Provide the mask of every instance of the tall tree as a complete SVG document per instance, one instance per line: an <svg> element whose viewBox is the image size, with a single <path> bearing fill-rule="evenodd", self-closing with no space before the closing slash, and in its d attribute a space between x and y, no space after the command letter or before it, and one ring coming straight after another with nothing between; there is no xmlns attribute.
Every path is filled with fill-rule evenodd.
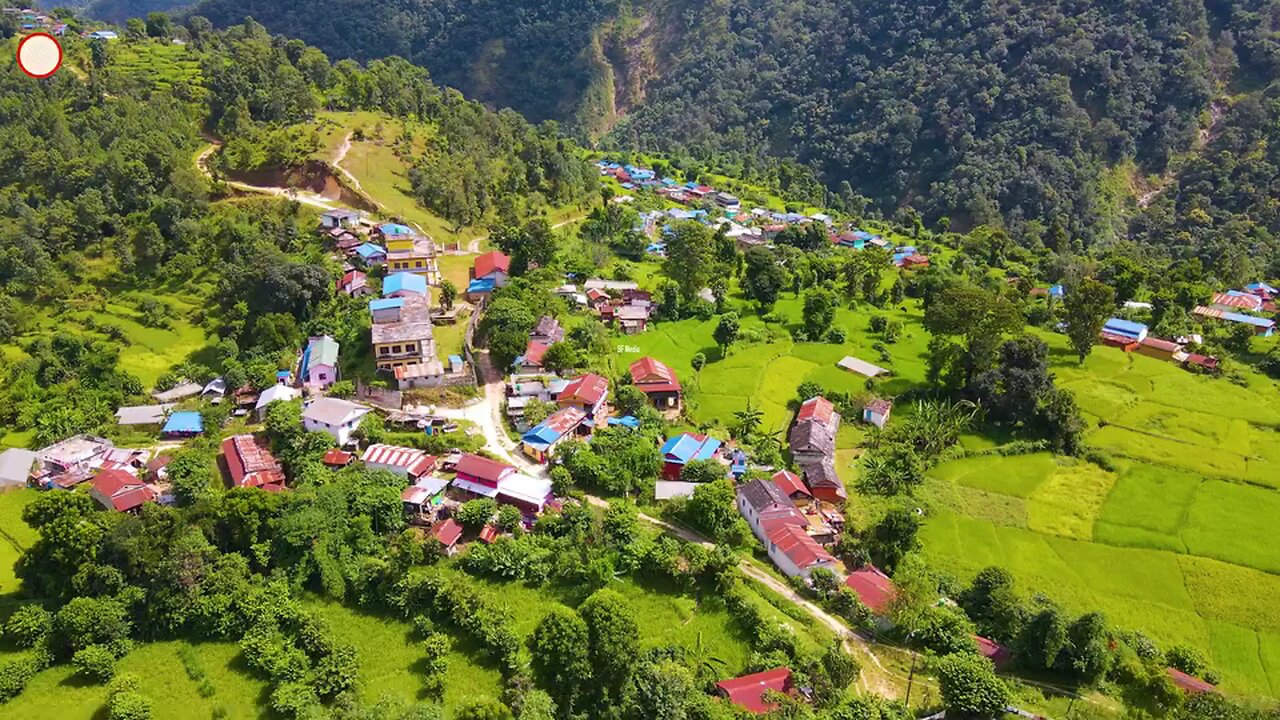
<svg viewBox="0 0 1280 720"><path fill-rule="evenodd" d="M1064 304L1066 332L1082 364L1091 351L1107 319L1114 310L1116 299L1115 292L1111 287L1091 278L1084 278L1077 285L1065 288Z"/></svg>
<svg viewBox="0 0 1280 720"><path fill-rule="evenodd" d="M701 292L707 285L712 271L714 246L710 232L704 225L690 221L678 224L667 243L667 256L664 266L664 273L678 285L681 303L685 306L691 306Z"/></svg>
<svg viewBox="0 0 1280 720"><path fill-rule="evenodd" d="M554 607L540 622L528 639L533 673L540 686L549 693L562 713L569 716L583 699L583 694L590 686L592 675L590 652L590 634L587 625L579 615L565 607Z"/></svg>

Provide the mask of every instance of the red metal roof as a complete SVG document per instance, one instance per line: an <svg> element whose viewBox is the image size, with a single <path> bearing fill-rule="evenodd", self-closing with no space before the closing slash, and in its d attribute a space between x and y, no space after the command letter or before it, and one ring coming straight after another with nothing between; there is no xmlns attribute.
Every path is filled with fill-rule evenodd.
<svg viewBox="0 0 1280 720"><path fill-rule="evenodd" d="M259 441L252 435L245 434L229 437L223 441L222 448L233 484L242 487L258 487L271 484L284 485L285 479L282 469L270 452L265 442Z"/></svg>
<svg viewBox="0 0 1280 720"><path fill-rule="evenodd" d="M326 465L337 466L345 466L351 462L354 457L352 453L347 452L334 448L327 451L322 459L322 463Z"/></svg>
<svg viewBox="0 0 1280 720"><path fill-rule="evenodd" d="M547 343L532 340L528 342L523 358L522 364L533 367L540 367L542 363L542 359L549 347Z"/></svg>
<svg viewBox="0 0 1280 720"><path fill-rule="evenodd" d="M774 474L771 479L774 484L788 496L798 493L811 497L812 495L799 476L787 470L783 470Z"/></svg>
<svg viewBox="0 0 1280 720"><path fill-rule="evenodd" d="M451 547L457 542L463 531L462 527L453 518L449 518L443 522L436 525L432 530L432 534L446 547Z"/></svg>
<svg viewBox="0 0 1280 720"><path fill-rule="evenodd" d="M1199 678L1193 676L1171 667L1169 667L1165 669L1175 686L1187 693L1198 694L1209 692L1216 692L1215 686Z"/></svg>
<svg viewBox="0 0 1280 720"><path fill-rule="evenodd" d="M100 493L109 498L131 486L143 484L141 480L127 472L117 469L108 469L97 474L93 479L93 487Z"/></svg>
<svg viewBox="0 0 1280 720"><path fill-rule="evenodd" d="M753 713L762 714L777 708L777 704L765 702L764 695L770 690L781 693L786 693L790 690L791 670L785 666L718 682L717 689L731 702Z"/></svg>
<svg viewBox="0 0 1280 720"><path fill-rule="evenodd" d="M94 490L110 502L115 510L123 512L135 509L145 503L155 499L155 493L138 478L122 470L111 469L100 472L93 480Z"/></svg>
<svg viewBox="0 0 1280 720"><path fill-rule="evenodd" d="M565 386L557 398L558 402L580 402L587 405L596 405L608 392L608 379L593 373L575 379Z"/></svg>
<svg viewBox="0 0 1280 720"><path fill-rule="evenodd" d="M362 462L396 468L407 471L429 456L423 451L418 449L384 444L374 444L367 447L361 458Z"/></svg>
<svg viewBox="0 0 1280 720"><path fill-rule="evenodd" d="M978 647L979 653L990 660L997 668L1001 668L1008 664L1012 658L1012 654L1010 650L1001 644L982 636L974 635L973 637Z"/></svg>
<svg viewBox="0 0 1280 720"><path fill-rule="evenodd" d="M1143 346L1171 353L1180 351L1183 347L1176 343L1168 340L1153 337L1149 335L1139 343Z"/></svg>
<svg viewBox="0 0 1280 720"><path fill-rule="evenodd" d="M771 531L768 537L770 541L800 569L804 569L823 563L835 562L835 558L801 528L789 524L785 524Z"/></svg>
<svg viewBox="0 0 1280 720"><path fill-rule="evenodd" d="M479 533L479 539L486 544L490 544L494 542L498 535L498 531L496 527L490 524L486 524Z"/></svg>
<svg viewBox="0 0 1280 720"><path fill-rule="evenodd" d="M474 262L473 269L473 278L478 279L482 278L496 271L500 271L508 274L510 266L510 258L506 255L497 251L491 251L491 252L478 256Z"/></svg>
<svg viewBox="0 0 1280 720"><path fill-rule="evenodd" d="M816 420L823 424L829 424L835 411L834 405L823 397L817 396L803 402L797 414L796 422L801 422L809 420Z"/></svg>
<svg viewBox="0 0 1280 720"><path fill-rule="evenodd" d="M888 609L890 603L896 595L896 589L891 579L873 565L867 565L849 574L844 583L853 590L864 604L876 614L884 614Z"/></svg>
<svg viewBox="0 0 1280 720"><path fill-rule="evenodd" d="M644 357L632 363L629 369L634 384L644 391L658 391L658 388L651 386L660 385L664 386L663 391L680 389L679 381L670 367L652 357Z"/></svg>
<svg viewBox="0 0 1280 720"><path fill-rule="evenodd" d="M1215 369L1219 366L1217 358L1194 353L1190 353L1187 357L1187 362L1193 364L1210 369Z"/></svg>
<svg viewBox="0 0 1280 720"><path fill-rule="evenodd" d="M463 455L457 464L457 474L466 475L479 480L496 484L501 477L512 470L512 466L469 453Z"/></svg>
<svg viewBox="0 0 1280 720"><path fill-rule="evenodd" d="M1215 293L1212 298L1212 304L1244 309L1253 310L1261 309L1262 303L1262 299L1258 296L1250 294L1232 295L1225 293Z"/></svg>
<svg viewBox="0 0 1280 720"><path fill-rule="evenodd" d="M562 436L577 427L586 417L586 413L576 407L566 407L558 410L546 418L542 424L547 428Z"/></svg>

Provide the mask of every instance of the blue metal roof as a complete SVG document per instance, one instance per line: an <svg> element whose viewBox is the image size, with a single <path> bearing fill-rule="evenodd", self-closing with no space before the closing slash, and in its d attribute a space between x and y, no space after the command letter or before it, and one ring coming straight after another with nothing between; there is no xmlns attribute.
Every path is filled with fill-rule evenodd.
<svg viewBox="0 0 1280 720"><path fill-rule="evenodd" d="M468 292L474 293L477 292L491 292L495 286L495 281L491 278L482 278L480 279L472 280L468 286Z"/></svg>
<svg viewBox="0 0 1280 720"><path fill-rule="evenodd" d="M720 449L721 441L709 437L702 441L691 434L685 433L678 436L668 439L661 450L664 457L670 456L673 461L683 464L691 461L711 458Z"/></svg>
<svg viewBox="0 0 1280 720"><path fill-rule="evenodd" d="M1060 284L1056 284L1049 287L1048 291L1050 295L1060 298L1065 296L1065 288Z"/></svg>
<svg viewBox="0 0 1280 720"><path fill-rule="evenodd" d="M371 243L364 243L356 248L355 252L366 260L372 257L381 255L385 256L386 252L384 248L378 245Z"/></svg>
<svg viewBox="0 0 1280 720"><path fill-rule="evenodd" d="M383 298L370 301L369 306L370 311L385 310L403 307L404 301L402 298Z"/></svg>
<svg viewBox="0 0 1280 720"><path fill-rule="evenodd" d="M163 428L163 433L203 433L203 419L199 412L191 411L179 411L171 414L167 420Z"/></svg>
<svg viewBox="0 0 1280 720"><path fill-rule="evenodd" d="M534 446L548 446L557 441L563 434L547 426L544 422L527 431L522 437L522 442Z"/></svg>
<svg viewBox="0 0 1280 720"><path fill-rule="evenodd" d="M386 277L383 282L383 297L399 292L410 292L426 295L428 287L427 278L412 273L398 272Z"/></svg>
<svg viewBox="0 0 1280 720"><path fill-rule="evenodd" d="M385 223L379 226L379 230L385 235L408 235L413 234L413 230L405 225L394 223Z"/></svg>
<svg viewBox="0 0 1280 720"><path fill-rule="evenodd" d="M1252 325L1257 327L1270 328L1274 327L1275 323L1273 320L1239 313L1227 312L1223 312L1220 317L1225 320Z"/></svg>
<svg viewBox="0 0 1280 720"><path fill-rule="evenodd" d="M452 354L448 356L448 358L451 364L461 365L464 362L461 356L456 354Z"/></svg>
<svg viewBox="0 0 1280 720"><path fill-rule="evenodd" d="M1117 318L1110 318L1104 326L1103 331L1111 334L1127 336L1135 338L1141 337L1147 330L1147 326L1141 323Z"/></svg>
<svg viewBox="0 0 1280 720"><path fill-rule="evenodd" d="M621 417L611 417L607 419L607 424L611 426L621 426L635 429L639 427L639 420L633 416L628 415Z"/></svg>

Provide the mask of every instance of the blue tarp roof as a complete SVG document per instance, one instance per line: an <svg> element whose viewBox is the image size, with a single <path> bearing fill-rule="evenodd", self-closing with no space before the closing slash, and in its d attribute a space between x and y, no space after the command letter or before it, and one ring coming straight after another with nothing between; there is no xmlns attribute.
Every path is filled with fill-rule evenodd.
<svg viewBox="0 0 1280 720"><path fill-rule="evenodd" d="M428 283L425 277L411 273L399 272L386 277L383 282L383 295L387 296L399 292L411 292L421 294L427 294Z"/></svg>
<svg viewBox="0 0 1280 720"><path fill-rule="evenodd" d="M452 354L448 356L448 358L451 364L461 365L464 362L461 356L456 354Z"/></svg>
<svg viewBox="0 0 1280 720"><path fill-rule="evenodd" d="M407 226L395 223L385 223L379 226L379 230L385 235L408 235L413 234L413 230Z"/></svg>
<svg viewBox="0 0 1280 720"><path fill-rule="evenodd" d="M385 255L385 249L378 245L371 243L364 243L355 249L356 253L366 260L372 257L380 255Z"/></svg>
<svg viewBox="0 0 1280 720"><path fill-rule="evenodd" d="M1137 338L1147 331L1147 325L1140 323L1119 318L1111 318L1104 325L1103 331L1109 333Z"/></svg>
<svg viewBox="0 0 1280 720"><path fill-rule="evenodd" d="M369 306L370 311L384 310L402 307L404 303L403 298L383 298L370 301Z"/></svg>
<svg viewBox="0 0 1280 720"><path fill-rule="evenodd" d="M1064 287L1060 284L1056 284L1049 287L1048 291L1050 295L1061 298L1065 296L1065 291Z"/></svg>
<svg viewBox="0 0 1280 720"><path fill-rule="evenodd" d="M491 278L484 278L480 279L472 280L468 286L468 292L472 293L479 292L491 292L495 286L495 281Z"/></svg>
<svg viewBox="0 0 1280 720"><path fill-rule="evenodd" d="M292 374L290 370L278 370L276 374L277 378L288 378Z"/></svg>
<svg viewBox="0 0 1280 720"><path fill-rule="evenodd" d="M203 419L199 412L191 411L179 411L171 414L168 418L163 428L163 433L199 433L203 432Z"/></svg>
<svg viewBox="0 0 1280 720"><path fill-rule="evenodd" d="M708 437L704 441L700 441L688 432L678 436L668 439L661 449L662 454L682 464L695 460L707 459L713 456L719 448L722 442L717 439Z"/></svg>
<svg viewBox="0 0 1280 720"><path fill-rule="evenodd" d="M1250 290L1263 290L1269 293L1275 293L1278 291L1273 287L1264 282L1256 282L1245 286Z"/></svg>
<svg viewBox="0 0 1280 720"><path fill-rule="evenodd" d="M622 426L634 429L639 427L639 420L633 416L628 415L621 417L611 417L607 419L607 424L611 426Z"/></svg>

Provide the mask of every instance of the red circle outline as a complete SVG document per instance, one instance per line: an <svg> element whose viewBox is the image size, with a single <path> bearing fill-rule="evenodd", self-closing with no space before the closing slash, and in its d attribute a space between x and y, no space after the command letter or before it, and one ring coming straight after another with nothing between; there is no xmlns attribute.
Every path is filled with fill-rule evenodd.
<svg viewBox="0 0 1280 720"><path fill-rule="evenodd" d="M56 73L63 63L64 55L63 50L60 43L55 36L46 32L35 32L26 36L19 42L15 59L20 70L25 74L34 79L44 79L49 77ZM21 52L24 45L33 38L42 36L46 37L53 41L58 51L58 60L53 69L47 73L42 75L38 75L31 72L24 66L21 60Z"/></svg>

